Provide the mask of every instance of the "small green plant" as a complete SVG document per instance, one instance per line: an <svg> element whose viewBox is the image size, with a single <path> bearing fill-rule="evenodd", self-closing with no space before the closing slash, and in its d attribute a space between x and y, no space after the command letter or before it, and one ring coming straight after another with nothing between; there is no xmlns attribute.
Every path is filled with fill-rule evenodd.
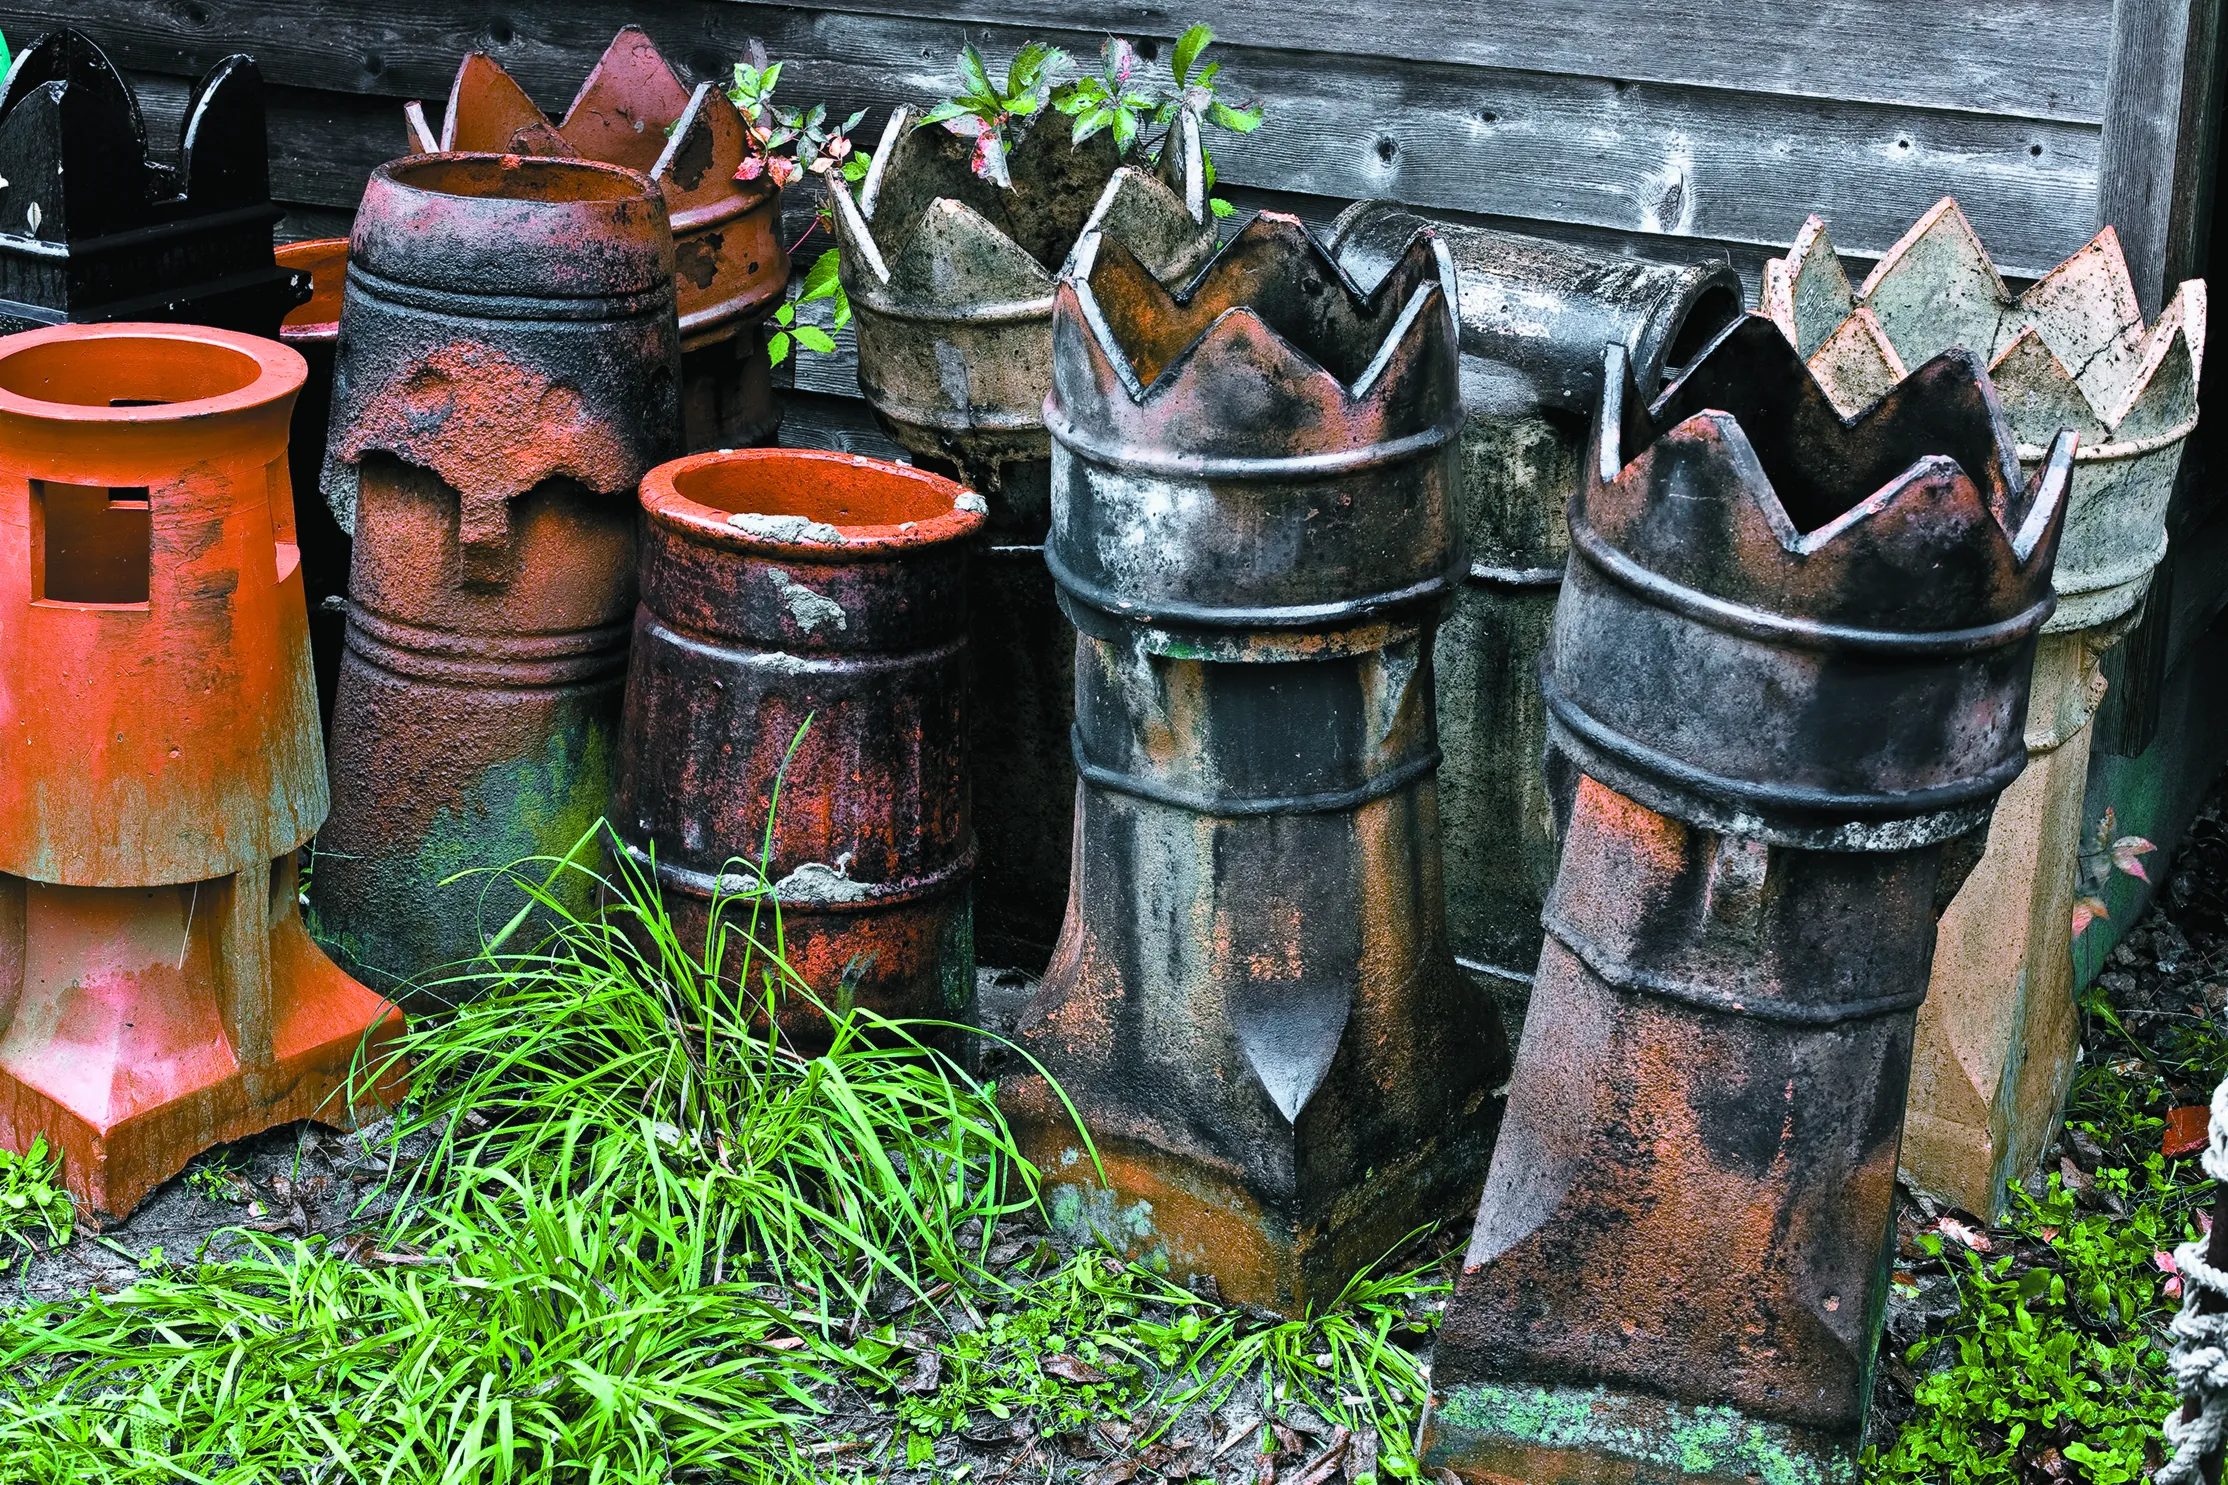
<svg viewBox="0 0 2228 1485"><path fill-rule="evenodd" d="M772 315L778 327L768 338L767 346L770 364L779 365L789 356L793 344L818 353L832 352L836 345L828 329L840 330L851 321L851 309L840 279L840 248L829 247L815 260L794 300L784 302ZM796 322L797 306L823 299L833 300L833 314L829 328Z"/></svg>
<svg viewBox="0 0 2228 1485"><path fill-rule="evenodd" d="M1066 51L1034 41L1022 47L1009 62L1003 83L995 81L982 55L972 43L964 43L959 58L959 86L956 95L939 103L921 118L920 125L941 124L953 133L975 140L972 168L976 175L1008 189L1012 184L1007 161L1026 124L1044 109L1054 89L1073 65Z"/></svg>
<svg viewBox="0 0 2228 1485"><path fill-rule="evenodd" d="M1174 1401L1175 1410L1202 1400L1218 1405L1241 1380L1257 1374L1268 1406L1295 1401L1356 1433L1373 1432L1378 1441L1377 1470L1394 1479L1420 1479L1420 1465L1412 1452L1415 1424L1429 1389L1414 1353L1436 1328L1450 1287L1428 1266L1388 1275L1366 1270L1354 1277L1327 1311L1260 1325L1237 1313L1224 1314L1200 1339L1190 1363L1200 1379Z"/></svg>
<svg viewBox="0 0 2228 1485"><path fill-rule="evenodd" d="M219 1150L197 1160L186 1172L186 1181L189 1188L208 1202L228 1202L243 1199L249 1195L244 1181L246 1166L235 1163L230 1151Z"/></svg>
<svg viewBox="0 0 2228 1485"><path fill-rule="evenodd" d="M764 178L783 188L809 174L827 176L832 172L852 181L864 177L868 157L856 152L848 135L865 116L862 108L839 125L830 125L825 104L816 103L803 109L780 106L772 99L785 64L769 61L762 43L751 41L749 59L734 64L732 84L726 93L744 119L752 149L736 172L736 179L748 181Z"/></svg>
<svg viewBox="0 0 2228 1485"><path fill-rule="evenodd" d="M971 166L977 176L1011 189L1008 159L1020 138L1046 106L1072 119L1071 140L1076 144L1109 131L1121 157L1139 156L1160 169L1171 164L1167 152L1181 146L1179 122L1185 115L1239 134L1258 130L1265 114L1259 105L1233 106L1219 96L1221 63L1198 64L1213 35L1211 27L1198 23L1186 29L1173 46L1167 83L1151 76L1134 42L1109 35L1102 44L1099 71L1068 79L1074 61L1064 50L1033 42L1016 53L1000 85L973 44L962 46L957 92L922 116L921 124L939 124L976 142ZM1205 186L1211 191L1216 177L1212 157L1201 138ZM1235 209L1218 197L1209 202L1216 216L1229 216Z"/></svg>
<svg viewBox="0 0 2228 1485"><path fill-rule="evenodd" d="M1252 133L1260 127L1265 113L1259 105L1233 107L1218 96L1221 62L1196 65L1215 33L1203 22L1190 27L1176 40L1171 59L1172 91L1146 80L1136 46L1127 40L1110 36L1102 43L1100 72L1080 77L1054 97L1054 108L1073 119L1073 139L1078 144L1103 130L1111 130L1120 154L1127 157L1134 149L1157 167L1167 167L1167 151L1180 147L1179 121L1185 114L1235 133ZM1212 190L1216 177L1212 155L1201 138L1205 188ZM1217 217L1231 216L1235 208L1217 196L1208 202Z"/></svg>
<svg viewBox="0 0 2228 1485"><path fill-rule="evenodd" d="M863 179L871 165L871 154L855 147L850 135L864 117L865 110L854 111L841 125L830 126L825 105L816 103L805 109L785 108L772 99L785 64L769 61L762 43L751 41L749 59L735 64L728 96L744 118L752 149L736 172L738 180L768 179L783 188L808 175L818 176L827 193ZM769 364L779 365L798 347L819 353L833 353L836 344L828 330L841 330L850 321L850 306L838 275L840 248L829 247L813 263L795 300L786 300L772 315L778 328L767 338ZM833 299L834 318L828 328L797 321L797 305ZM824 195L814 221L790 248L792 254L817 231L833 231L832 206Z"/></svg>
<svg viewBox="0 0 2228 1485"><path fill-rule="evenodd" d="M50 1248L68 1244L74 1231L74 1203L61 1182L59 1154L50 1151L43 1137L37 1137L22 1156L0 1149L0 1235L10 1239L15 1248L28 1254L38 1251L31 1234L42 1231ZM13 1260L0 1255L0 1270L5 1270Z"/></svg>

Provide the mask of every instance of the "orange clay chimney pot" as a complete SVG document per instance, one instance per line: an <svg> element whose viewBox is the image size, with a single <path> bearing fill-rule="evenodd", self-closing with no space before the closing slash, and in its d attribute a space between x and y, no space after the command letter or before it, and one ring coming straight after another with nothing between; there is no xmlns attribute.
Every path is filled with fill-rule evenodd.
<svg viewBox="0 0 2228 1485"><path fill-rule="evenodd" d="M286 457L289 414L306 372L301 355L269 339L185 325L60 325L0 339L0 1147L23 1151L40 1135L61 1152L68 1189L96 1213L125 1214L202 1149L298 1118L341 1124L400 1093L399 1085L346 1087L358 1047L373 1055L402 1028L400 1013L334 967L311 942L297 914L296 857L328 807Z"/></svg>

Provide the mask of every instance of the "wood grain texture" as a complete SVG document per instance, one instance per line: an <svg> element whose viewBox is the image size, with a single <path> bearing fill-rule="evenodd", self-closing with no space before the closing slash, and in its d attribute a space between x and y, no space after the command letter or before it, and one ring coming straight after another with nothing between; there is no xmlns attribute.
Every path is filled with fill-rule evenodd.
<svg viewBox="0 0 2228 1485"><path fill-rule="evenodd" d="M2193 0L2119 0L2108 77L2108 104L2101 137L2098 196L2098 219L2117 228L2145 314L2156 314L2162 299L2176 203L2175 174L2180 152L2184 89Z"/></svg>
<svg viewBox="0 0 2228 1485"><path fill-rule="evenodd" d="M1325 53L1842 99L2095 124L2104 118L2105 89L2098 63L2111 50L2113 0L1752 0L1737 8L1702 0L1593 0L1578 13L1564 0L1506 0L1487 8L1466 0L1411 0L1393 16L1350 0L1220 0L1211 18L1233 49L1307 51L1318 69ZM762 35L776 54L841 56L845 33L873 32L893 16L917 34L957 32L946 0L851 0L810 10L730 0L664 0L652 11L587 0L432 5L386 0L317 5L298 0L64 0L58 7L0 7L8 34L30 36L64 18L124 42L118 62L151 70L199 71L248 38L277 76L347 91L430 92L444 86L458 56L476 46L496 52L538 95L537 66L564 69L562 104L577 81L570 59L595 55L616 25L630 19L651 28L672 55L707 46L730 60L740 37ZM1175 36L1183 20L1154 5L1079 6L1072 0L970 0L962 19L991 51L1025 30L1089 51L1107 28L1143 39Z"/></svg>
<svg viewBox="0 0 2228 1485"><path fill-rule="evenodd" d="M1856 252L1880 252L1941 194L1957 194L2007 270L2038 273L2080 245L2094 217L2100 131L2091 125L1468 66L1352 60L1333 67L1304 52L1231 48L1230 77L1267 103L1271 121L1257 136L1222 150L1229 180L1339 200L1375 196L1577 227L1783 246L1811 209L1829 216L1837 239ZM473 44L490 47L547 108L561 108L609 36L616 16L607 4L557 0L514 16L491 7L448 7L431 16L399 0L365 0L340 12L314 0L71 0L71 8L127 69L183 75L215 62L238 38L248 38L273 83L274 187L283 198L334 207L351 203L368 168L397 147L392 105L401 96L441 97L458 59ZM962 27L945 21L686 0L656 18L659 44L688 71L718 71L755 29L791 64L784 87L849 108L932 98L945 89ZM40 22L0 7L0 24L19 34ZM994 53L1020 38L965 28ZM1054 37L1087 48L1091 35Z"/></svg>
<svg viewBox="0 0 2228 1485"><path fill-rule="evenodd" d="M1943 4L1936 0L1752 0L1737 7L1694 0L1508 0L1486 7L1469 0L1409 0L1392 15L1349 0L1224 0L1199 10L1226 44L1576 74L1808 97L1829 97L2092 123L2102 119L2105 94L2097 62L2109 50L2112 0L2001 0L1997 3ZM970 21L1050 31L1108 29L1133 38L1176 37L1192 13L1148 4L1080 5L1071 0L973 0L966 9ZM942 20L953 7L935 0L836 0L834 9Z"/></svg>

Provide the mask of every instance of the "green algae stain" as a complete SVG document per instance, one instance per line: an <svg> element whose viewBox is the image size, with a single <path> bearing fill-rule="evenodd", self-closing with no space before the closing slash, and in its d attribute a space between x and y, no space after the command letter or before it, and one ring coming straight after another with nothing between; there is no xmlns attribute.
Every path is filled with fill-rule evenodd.
<svg viewBox="0 0 2228 1485"><path fill-rule="evenodd" d="M1048 1210L1054 1229L1075 1243L1098 1243L1163 1275L1171 1271L1171 1256L1155 1225L1150 1201L1123 1202L1117 1193L1103 1185L1054 1184L1049 1190Z"/></svg>
<svg viewBox="0 0 2228 1485"><path fill-rule="evenodd" d="M430 887L477 868L503 867L538 856L551 860L522 868L521 874L543 876L606 816L614 775L613 730L606 719L596 718L553 732L540 757L528 756L491 765L464 799L437 813L416 855L415 874ZM576 911L588 908L594 886L584 872L567 872L559 880L552 894ZM578 863L592 871L603 861L600 847Z"/></svg>
<svg viewBox="0 0 2228 1485"><path fill-rule="evenodd" d="M1765 1485L1842 1485L1857 1478L1852 1451L1824 1453L1797 1440L1792 1430L1751 1419L1729 1406L1683 1406L1649 1399L1619 1397L1602 1390L1481 1383L1452 1387L1437 1414L1437 1427L1539 1447L1584 1451L1629 1460L1671 1477L1755 1478Z"/></svg>

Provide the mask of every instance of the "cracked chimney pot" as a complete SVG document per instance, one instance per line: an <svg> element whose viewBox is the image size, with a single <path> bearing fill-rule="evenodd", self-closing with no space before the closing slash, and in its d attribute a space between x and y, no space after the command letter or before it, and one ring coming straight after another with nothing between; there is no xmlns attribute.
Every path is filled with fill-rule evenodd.
<svg viewBox="0 0 2228 1485"><path fill-rule="evenodd" d="M1010 157L1010 191L973 175L970 142L938 126L915 127L911 110L896 110L858 188L831 181L843 283L854 312L860 388L882 425L922 466L953 474L987 500L989 537L970 578L973 693L997 703L976 708L969 745L978 776L1000 781L978 799L981 925L992 963L1038 967L1052 948L1068 891L1074 783L1067 752L1074 691L1074 633L1059 610L1041 557L1049 513L1050 447L1043 410L1052 389L1053 282L1085 231L1125 246L1166 283L1188 281L1214 249L1194 128L1182 126L1159 171L1123 165L1109 132L1073 145L1066 123L1052 118L1029 130Z"/></svg>
<svg viewBox="0 0 2228 1485"><path fill-rule="evenodd" d="M1455 501L1459 400L1451 283L1427 234L1365 298L1293 217L1261 214L1183 292L1174 296L1120 244L1085 235L1054 310L1052 573L1076 628L1077 873L1058 952L1021 1025L1020 1040L1078 1109L1111 1184L1099 1184L1062 1100L1033 1072L1001 1084L1001 1099L1061 1221L1184 1274L1212 1275L1224 1295L1292 1312L1333 1299L1352 1274L1474 1192L1489 1149L1505 1049L1489 1003L1456 970L1444 939L1430 640L1464 565Z"/></svg>
<svg viewBox="0 0 2228 1485"><path fill-rule="evenodd" d="M91 1210L121 1217L201 1150L295 1119L346 1122L398 1095L401 1080L351 1086L350 1061L362 1048L376 1064L401 1015L318 953L297 913L296 854L325 817L327 798L285 461L289 412L305 371L299 355L263 337L197 327L129 323L45 328L0 340L0 694L7 710L8 765L0 770L0 1148L21 1152L42 1135L61 1155L68 1189Z"/></svg>
<svg viewBox="0 0 2228 1485"><path fill-rule="evenodd" d="M1548 723L1537 679L1570 544L1564 508L1580 481L1588 425L1600 395L1603 345L1625 345L1635 384L1652 392L1741 312L1743 289L1729 262L1659 262L1473 226L1432 223L1458 268L1463 366L1462 501L1471 554L1468 574L1434 646L1441 738L1447 758L1439 773L1450 936L1458 962L1498 1003L1511 1046L1517 1043L1541 940L1540 916L1559 856L1542 764ZM1351 206L1332 228L1331 247L1358 283L1374 284L1427 221L1400 203L1372 200Z"/></svg>
<svg viewBox="0 0 2228 1485"><path fill-rule="evenodd" d="M757 450L697 455L658 467L643 480L642 603L636 621L613 819L637 871L656 878L682 944L709 956L715 909L729 927L716 973L757 986L742 936L756 916L765 943L777 908L786 964L825 1006L843 997L888 1017L962 1020L972 1002L974 972L969 885L972 862L965 749L965 605L968 556L983 523L979 499L954 482L909 467L824 451ZM792 992L777 1012L786 1041L811 1052L826 1048L829 1033L821 1005Z"/></svg>
<svg viewBox="0 0 2228 1485"><path fill-rule="evenodd" d="M773 444L782 411L772 385L763 321L784 301L790 266L781 226L781 192L770 180L738 181L736 172L750 152L746 122L718 83L684 84L644 32L628 26L617 32L560 121L552 123L496 60L481 52L468 53L459 65L436 138L416 102L405 109L413 148L429 152L473 152L579 158L623 167L648 177L662 194L672 228L681 349L681 405L685 448L694 451Z"/></svg>
<svg viewBox="0 0 2228 1485"><path fill-rule="evenodd" d="M318 930L357 972L390 984L476 955L483 925L506 922L523 900L455 873L566 853L607 809L636 576L636 489L644 472L680 452L671 238L661 196L640 174L584 161L465 154L412 157L375 170L352 239L324 481L337 514L352 518L355 543L348 628L332 727L334 801L311 890Z"/></svg>
<svg viewBox="0 0 2228 1485"><path fill-rule="evenodd" d="M1926 992L1936 913L1971 862L1970 837L2023 762L2029 666L2054 602L2049 585L2076 435L2060 435L2031 483L1979 359L1953 349L1921 367L1862 416L1846 423L1771 322L1751 315L1731 327L1650 407L1630 395L1621 347L1611 346L1587 482L1570 509L1572 553L1543 680L1567 825L1527 1027L1475 1231L1438 1346L1427 1462L1471 1480L1580 1481L1611 1473L1854 1480L1884 1306L1898 1146L1915 1011Z"/></svg>

